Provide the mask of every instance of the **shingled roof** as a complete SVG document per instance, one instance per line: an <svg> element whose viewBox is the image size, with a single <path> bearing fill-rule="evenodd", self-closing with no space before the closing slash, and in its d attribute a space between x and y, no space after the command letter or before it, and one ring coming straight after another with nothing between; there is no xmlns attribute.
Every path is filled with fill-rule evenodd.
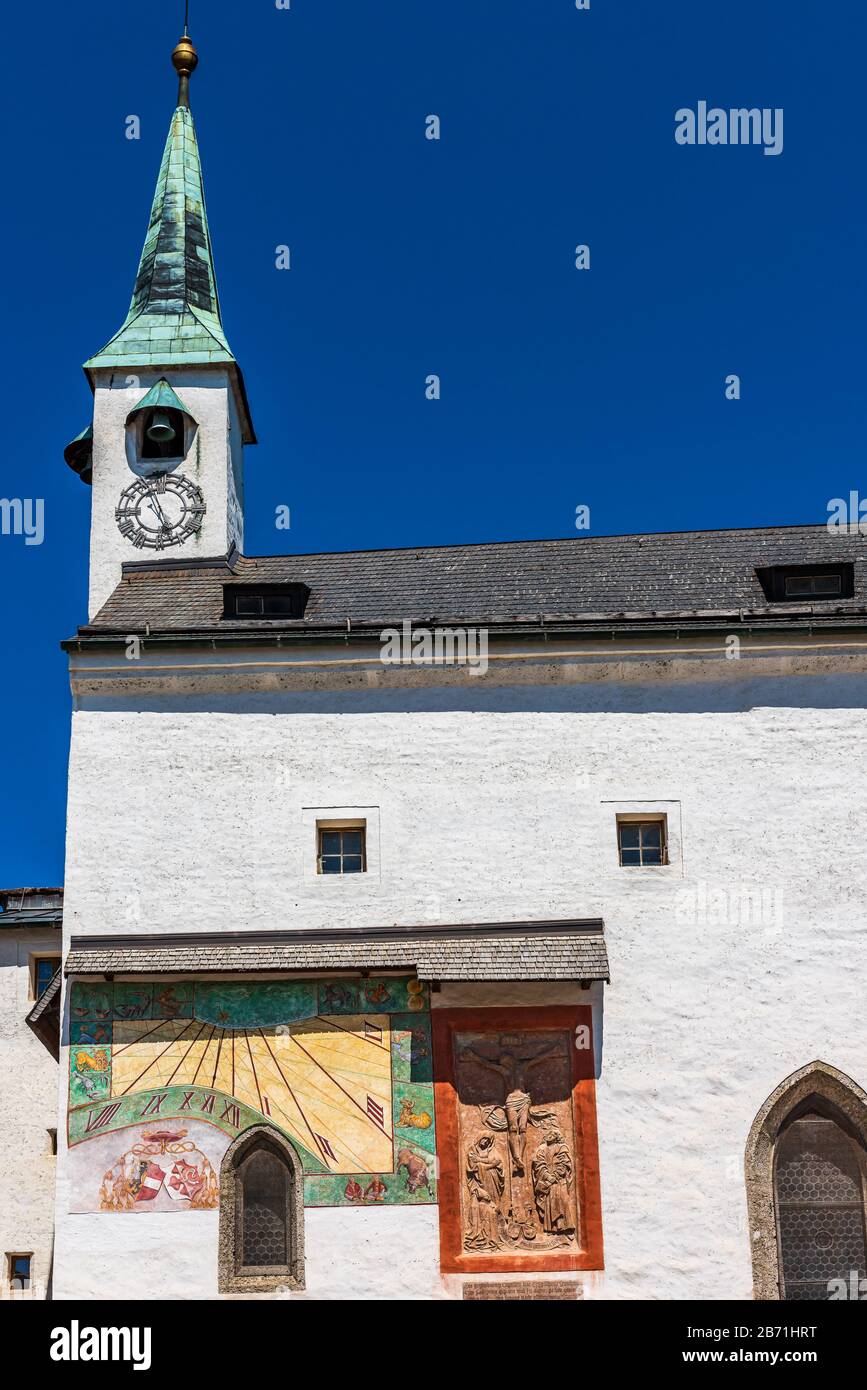
<svg viewBox="0 0 867 1390"><path fill-rule="evenodd" d="M467 924L462 926L327 930L276 931L266 936L249 933L221 933L155 937L73 938L64 968L67 975L143 975L179 973L318 971L412 970L424 981L497 980L609 980L609 969L601 919L559 921Z"/></svg>
<svg viewBox="0 0 867 1390"><path fill-rule="evenodd" d="M856 621L867 614L867 537L815 526L592 537L266 557L240 557L183 563L169 560L125 565L121 582L81 637L141 631L176 633L308 632L383 627L397 622L502 624L577 621L642 623L692 616L710 618L749 613L785 621L808 614ZM854 564L854 597L770 604L766 598L756 570L765 566L842 563ZM303 619L271 621L224 618L223 584L297 583L311 590Z"/></svg>

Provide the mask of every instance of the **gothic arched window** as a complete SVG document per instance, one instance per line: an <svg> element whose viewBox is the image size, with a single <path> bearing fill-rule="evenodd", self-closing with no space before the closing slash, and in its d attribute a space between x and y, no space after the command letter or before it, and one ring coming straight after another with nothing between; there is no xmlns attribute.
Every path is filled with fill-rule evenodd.
<svg viewBox="0 0 867 1390"><path fill-rule="evenodd" d="M264 1125L239 1137L226 1153L221 1171L220 1292L250 1292L303 1287L303 1181L300 1164L293 1148L280 1134Z"/></svg>
<svg viewBox="0 0 867 1390"><path fill-rule="evenodd" d="M746 1169L750 1248L753 1262L754 1296L759 1299L814 1300L861 1298L867 1285L867 1094L849 1076L817 1060L787 1078L765 1101L753 1123L747 1145Z"/></svg>

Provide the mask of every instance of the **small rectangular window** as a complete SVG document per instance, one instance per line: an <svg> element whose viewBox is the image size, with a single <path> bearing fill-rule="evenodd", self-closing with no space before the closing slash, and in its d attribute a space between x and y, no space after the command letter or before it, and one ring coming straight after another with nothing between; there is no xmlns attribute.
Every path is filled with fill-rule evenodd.
<svg viewBox="0 0 867 1390"><path fill-rule="evenodd" d="M351 874L366 872L366 834L364 826L348 828L321 826L318 829L318 846L317 871L321 874Z"/></svg>
<svg viewBox="0 0 867 1390"><path fill-rule="evenodd" d="M8 1271L8 1280L10 1288L14 1291L19 1292L27 1290L31 1287L31 1270L32 1254L19 1254L11 1253L7 1255Z"/></svg>
<svg viewBox="0 0 867 1390"><path fill-rule="evenodd" d="M617 817L619 861L623 867L637 867L662 866L668 863L667 850L666 819L662 817L642 819L630 817Z"/></svg>
<svg viewBox="0 0 867 1390"><path fill-rule="evenodd" d="M841 594L842 586L841 575L833 574L786 576L785 581L785 592L787 597L804 596L832 596Z"/></svg>
<svg viewBox="0 0 867 1390"><path fill-rule="evenodd" d="M55 956L48 957L33 957L32 970L32 994L35 999L39 999L48 987L60 963L60 958Z"/></svg>

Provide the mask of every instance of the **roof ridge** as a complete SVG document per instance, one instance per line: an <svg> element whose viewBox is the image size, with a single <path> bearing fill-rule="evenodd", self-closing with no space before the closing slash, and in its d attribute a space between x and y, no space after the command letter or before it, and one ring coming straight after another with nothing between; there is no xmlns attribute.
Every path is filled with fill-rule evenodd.
<svg viewBox="0 0 867 1390"><path fill-rule="evenodd" d="M343 550L303 552L282 552L264 555L237 555L234 565L256 564L266 561L294 560L345 557L350 558L366 555L404 555L452 551L554 545L584 545L606 541L654 541L677 537L692 538L712 536L763 534L775 537L789 532L802 531L817 533L827 530L826 523L797 523L792 525L718 528L691 530L552 537L535 537L481 541L469 541ZM178 562L167 559L136 564L137 570L178 568ZM214 557L214 567L225 564L225 557ZM831 539L836 538L833 532L828 532ZM864 539L867 549L867 535Z"/></svg>

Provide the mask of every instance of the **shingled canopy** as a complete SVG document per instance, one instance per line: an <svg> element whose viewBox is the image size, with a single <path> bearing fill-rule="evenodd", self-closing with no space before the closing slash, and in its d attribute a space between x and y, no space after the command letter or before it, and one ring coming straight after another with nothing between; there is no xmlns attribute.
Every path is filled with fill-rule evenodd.
<svg viewBox="0 0 867 1390"><path fill-rule="evenodd" d="M601 919L555 921L466 924L451 926L367 929L276 931L272 933L208 933L166 936L74 937L64 966L67 976L202 974L234 972L413 971L421 981L589 981L610 979Z"/></svg>

